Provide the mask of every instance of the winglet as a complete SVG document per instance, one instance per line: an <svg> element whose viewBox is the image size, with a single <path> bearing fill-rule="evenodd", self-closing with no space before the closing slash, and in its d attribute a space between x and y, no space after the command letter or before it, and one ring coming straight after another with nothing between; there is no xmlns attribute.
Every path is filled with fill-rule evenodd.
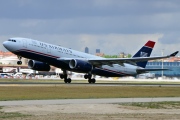
<svg viewBox="0 0 180 120"><path fill-rule="evenodd" d="M173 57L177 55L179 51L177 51L171 54L170 53L170 57Z"/></svg>

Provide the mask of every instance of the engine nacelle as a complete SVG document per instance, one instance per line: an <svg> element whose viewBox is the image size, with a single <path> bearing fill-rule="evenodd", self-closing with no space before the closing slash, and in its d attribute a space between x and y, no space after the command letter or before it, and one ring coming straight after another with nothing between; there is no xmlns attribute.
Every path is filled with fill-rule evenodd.
<svg viewBox="0 0 180 120"><path fill-rule="evenodd" d="M46 63L38 61L33 60L29 60L28 64L28 68L35 70L42 71L49 71L50 70L50 66Z"/></svg>
<svg viewBox="0 0 180 120"><path fill-rule="evenodd" d="M72 59L69 63L69 67L72 69L74 69L85 72L88 72L92 70L93 66L89 63L85 61L76 59Z"/></svg>

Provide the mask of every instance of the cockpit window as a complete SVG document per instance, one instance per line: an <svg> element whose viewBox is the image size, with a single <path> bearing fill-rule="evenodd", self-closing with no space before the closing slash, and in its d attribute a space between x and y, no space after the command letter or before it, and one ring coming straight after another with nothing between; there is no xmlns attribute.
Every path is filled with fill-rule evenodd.
<svg viewBox="0 0 180 120"><path fill-rule="evenodd" d="M9 41L16 42L16 40L10 39L7 40Z"/></svg>

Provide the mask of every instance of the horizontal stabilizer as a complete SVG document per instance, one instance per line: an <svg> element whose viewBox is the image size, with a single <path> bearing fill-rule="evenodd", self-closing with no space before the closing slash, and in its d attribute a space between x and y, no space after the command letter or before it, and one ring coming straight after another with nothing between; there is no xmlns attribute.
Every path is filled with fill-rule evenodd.
<svg viewBox="0 0 180 120"><path fill-rule="evenodd" d="M137 73L143 73L151 71L159 71L170 70L168 69L162 69L156 68L152 69L146 68L144 69L137 69Z"/></svg>

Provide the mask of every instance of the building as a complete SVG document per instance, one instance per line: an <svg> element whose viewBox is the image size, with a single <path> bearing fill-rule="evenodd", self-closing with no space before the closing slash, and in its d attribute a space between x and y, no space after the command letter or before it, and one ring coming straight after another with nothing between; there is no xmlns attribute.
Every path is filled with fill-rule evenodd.
<svg viewBox="0 0 180 120"><path fill-rule="evenodd" d="M16 56L11 52L6 52L0 51L0 58L2 58L10 56Z"/></svg>
<svg viewBox="0 0 180 120"><path fill-rule="evenodd" d="M15 55L11 52L6 52L0 51L0 65L17 65L17 61L19 60L17 56L18 55ZM27 65L28 60L26 58L22 58L22 63L23 65Z"/></svg>
<svg viewBox="0 0 180 120"><path fill-rule="evenodd" d="M164 70L163 72L163 76L170 77L180 77L180 62L163 62L163 68L166 69L166 68L170 70ZM146 66L146 68L158 68L162 69L162 62L148 62ZM153 71L150 73L155 73L155 76L158 77L162 76L162 71Z"/></svg>
<svg viewBox="0 0 180 120"><path fill-rule="evenodd" d="M96 53L100 53L100 49L96 49Z"/></svg>
<svg viewBox="0 0 180 120"><path fill-rule="evenodd" d="M103 53L96 53L95 55L97 56L104 57L105 54Z"/></svg>
<svg viewBox="0 0 180 120"><path fill-rule="evenodd" d="M1 58L0 59L0 65L17 65L17 61L19 60L18 57L13 55L14 56L9 56ZM22 58L21 61L22 61L22 65L27 65L28 60L26 58Z"/></svg>
<svg viewBox="0 0 180 120"><path fill-rule="evenodd" d="M89 53L89 48L87 47L85 47L85 53Z"/></svg>
<svg viewBox="0 0 180 120"><path fill-rule="evenodd" d="M125 53L123 52L121 52L119 56L121 58L125 58Z"/></svg>

